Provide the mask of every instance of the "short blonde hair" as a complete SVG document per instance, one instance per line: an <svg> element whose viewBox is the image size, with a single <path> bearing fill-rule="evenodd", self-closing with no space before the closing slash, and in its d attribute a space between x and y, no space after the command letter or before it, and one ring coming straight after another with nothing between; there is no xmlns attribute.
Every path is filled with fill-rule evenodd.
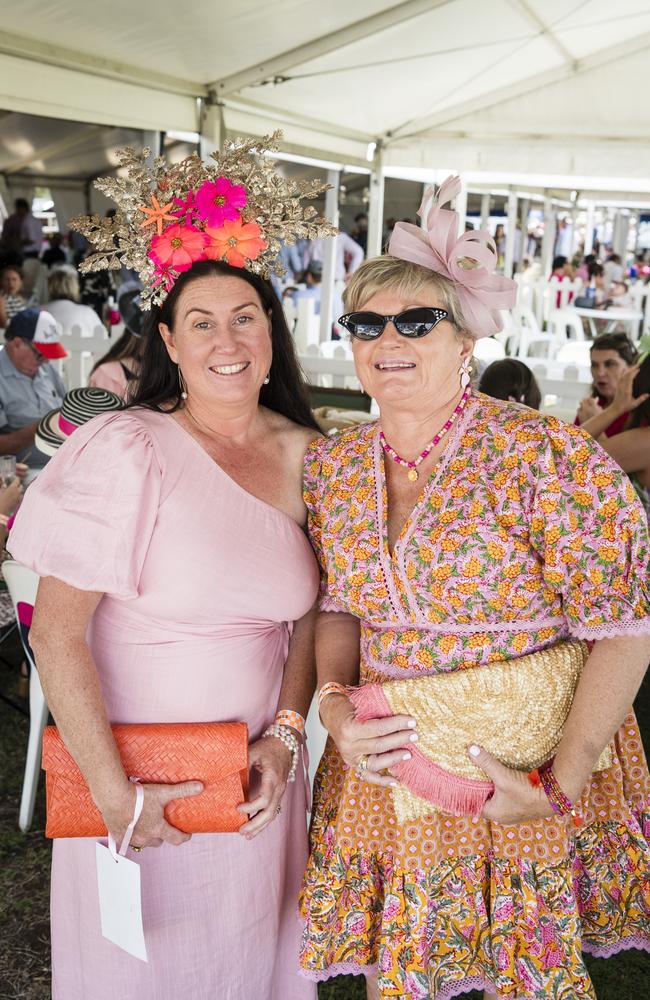
<svg viewBox="0 0 650 1000"><path fill-rule="evenodd" d="M463 314L458 295L454 284L451 280L423 266L388 255L384 255L364 261L351 277L343 293L343 300L346 311L357 311L375 294L386 289L394 291L405 299L420 294L425 288L435 292L440 301L440 305L449 313L450 322L462 333L475 337Z"/></svg>
<svg viewBox="0 0 650 1000"><path fill-rule="evenodd" d="M68 267L54 268L48 276L48 292L50 300L70 300L74 302L79 302L80 298L80 292L79 281L76 272Z"/></svg>

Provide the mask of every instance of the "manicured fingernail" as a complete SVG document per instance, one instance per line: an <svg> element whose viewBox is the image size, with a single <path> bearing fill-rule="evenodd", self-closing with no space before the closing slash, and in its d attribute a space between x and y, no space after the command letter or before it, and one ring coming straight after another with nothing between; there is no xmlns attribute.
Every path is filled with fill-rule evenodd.
<svg viewBox="0 0 650 1000"><path fill-rule="evenodd" d="M417 724L415 719L412 719L408 721L407 726L409 728L415 728Z"/></svg>
<svg viewBox="0 0 650 1000"><path fill-rule="evenodd" d="M418 735L416 732L409 737L410 742L414 742L418 741Z"/></svg>
<svg viewBox="0 0 650 1000"><path fill-rule="evenodd" d="M403 761L410 760L412 756L411 754L407 752L402 757L402 759Z"/></svg>
<svg viewBox="0 0 650 1000"><path fill-rule="evenodd" d="M481 751L480 749L481 748L476 745L470 745L469 748L469 754L473 757L477 757L479 756Z"/></svg>
<svg viewBox="0 0 650 1000"><path fill-rule="evenodd" d="M393 787L397 787L398 783L397 781L390 781L389 786L395 788Z"/></svg>

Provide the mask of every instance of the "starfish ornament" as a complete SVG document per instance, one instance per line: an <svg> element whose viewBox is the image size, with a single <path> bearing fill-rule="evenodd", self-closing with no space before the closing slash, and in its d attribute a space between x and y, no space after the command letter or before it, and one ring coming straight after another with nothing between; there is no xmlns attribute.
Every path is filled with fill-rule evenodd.
<svg viewBox="0 0 650 1000"><path fill-rule="evenodd" d="M150 217L140 223L141 229L155 223L158 235L162 235L163 225L163 221L167 220L175 222L178 221L175 215L169 214L169 209L173 208L174 202L172 201L162 206L159 203L155 195L151 195L151 202L153 207L141 206L137 209Z"/></svg>

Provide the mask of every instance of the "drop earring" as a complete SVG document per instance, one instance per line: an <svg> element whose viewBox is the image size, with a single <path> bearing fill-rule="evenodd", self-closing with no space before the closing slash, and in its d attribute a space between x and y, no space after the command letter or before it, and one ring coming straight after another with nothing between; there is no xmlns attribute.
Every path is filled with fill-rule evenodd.
<svg viewBox="0 0 650 1000"><path fill-rule="evenodd" d="M464 391L470 383L471 379L470 370L470 359L465 358L459 371L461 387Z"/></svg>
<svg viewBox="0 0 650 1000"><path fill-rule="evenodd" d="M180 390L180 396L182 400L186 401L188 397L187 388L184 378L181 371L180 366L177 366L178 374L178 379Z"/></svg>

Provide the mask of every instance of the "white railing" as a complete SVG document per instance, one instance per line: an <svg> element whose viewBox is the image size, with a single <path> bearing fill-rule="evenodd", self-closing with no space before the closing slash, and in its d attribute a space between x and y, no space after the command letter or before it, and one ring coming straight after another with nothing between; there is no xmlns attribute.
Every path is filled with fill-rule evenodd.
<svg viewBox="0 0 650 1000"><path fill-rule="evenodd" d="M310 344L304 352L299 354L298 360L310 384L316 386L331 388L341 388L360 389L361 386L356 376L355 368L350 347L345 342L337 341L331 341L321 344Z"/></svg>
<svg viewBox="0 0 650 1000"><path fill-rule="evenodd" d="M585 363L565 362L529 357L524 360L536 376L542 395L542 410L556 415L563 419L573 421L580 402L590 393L591 375L589 365ZM306 352L299 355L299 361L309 383L313 386L360 389L360 383L356 377L354 364L349 346L343 342L329 342L321 345L311 345Z"/></svg>
<svg viewBox="0 0 650 1000"><path fill-rule="evenodd" d="M111 346L122 333L118 328L114 328L113 338L109 338L106 330L99 322L91 336L83 334L81 327L75 324L63 331L61 339L62 344L68 353L68 357L57 363L67 389L75 388L87 385L90 372L97 361L108 352Z"/></svg>

